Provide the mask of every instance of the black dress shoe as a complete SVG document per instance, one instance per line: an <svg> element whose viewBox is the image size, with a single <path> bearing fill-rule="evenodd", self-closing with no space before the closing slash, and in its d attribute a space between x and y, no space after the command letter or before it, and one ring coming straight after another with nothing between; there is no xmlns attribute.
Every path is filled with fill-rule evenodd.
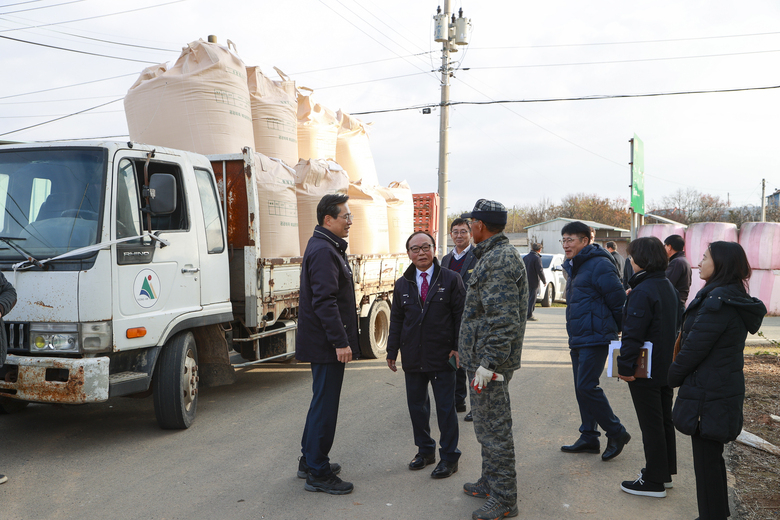
<svg viewBox="0 0 780 520"><path fill-rule="evenodd" d="M587 442L580 438L572 445L561 446L561 451L568 453L591 453L598 454L600 451L600 445L598 441L592 442Z"/></svg>
<svg viewBox="0 0 780 520"><path fill-rule="evenodd" d="M422 469L428 465L435 463L435 453L425 454L418 453L412 460L409 464L409 470L418 470Z"/></svg>
<svg viewBox="0 0 780 520"><path fill-rule="evenodd" d="M458 471L458 461L451 461L441 460L434 470L431 474L431 478L440 479L449 477L453 474Z"/></svg>
<svg viewBox="0 0 780 520"><path fill-rule="evenodd" d="M631 437L627 431L625 431L617 437L608 439L607 447L602 455L602 460L607 461L615 457L620 454L626 444L630 441Z"/></svg>
<svg viewBox="0 0 780 520"><path fill-rule="evenodd" d="M464 421L469 422L473 422L473 418L471 410L464 418Z"/></svg>
<svg viewBox="0 0 780 520"><path fill-rule="evenodd" d="M462 403L456 403L455 407L457 413L461 413L466 412L467 408L465 402L460 402Z"/></svg>

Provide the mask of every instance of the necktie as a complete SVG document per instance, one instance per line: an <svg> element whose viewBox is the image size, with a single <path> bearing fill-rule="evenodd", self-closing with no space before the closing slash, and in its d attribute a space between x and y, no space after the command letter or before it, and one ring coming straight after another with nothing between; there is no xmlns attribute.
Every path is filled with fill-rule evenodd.
<svg viewBox="0 0 780 520"><path fill-rule="evenodd" d="M427 279L427 273L421 273L421 275L423 279L421 286L421 299L423 303L425 302L429 288L429 285Z"/></svg>

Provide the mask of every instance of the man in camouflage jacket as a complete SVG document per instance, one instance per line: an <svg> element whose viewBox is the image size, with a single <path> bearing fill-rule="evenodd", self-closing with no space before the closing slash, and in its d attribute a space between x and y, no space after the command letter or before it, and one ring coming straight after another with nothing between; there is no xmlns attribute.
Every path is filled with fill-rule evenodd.
<svg viewBox="0 0 780 520"><path fill-rule="evenodd" d="M522 344L526 325L528 298L528 281L525 266L519 254L503 232L507 218L506 209L501 203L480 199L472 212L462 216L472 219L472 234L477 245L473 254L479 259L467 283L467 293L459 337L459 350L460 362L473 382L470 388L475 434L482 447L482 474L477 482L464 484L464 492L475 497L487 498L486 503L471 516L475 520L517 516L517 487L511 409L508 386L514 371L520 367Z"/></svg>

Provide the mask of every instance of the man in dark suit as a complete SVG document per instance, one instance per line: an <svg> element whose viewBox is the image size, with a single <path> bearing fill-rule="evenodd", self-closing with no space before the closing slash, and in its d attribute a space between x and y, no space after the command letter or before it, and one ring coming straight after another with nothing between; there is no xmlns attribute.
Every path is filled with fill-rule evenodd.
<svg viewBox="0 0 780 520"><path fill-rule="evenodd" d="M353 483L343 481L335 475L341 471L340 465L331 463L328 456L334 440L345 364L359 356L358 330L353 278L346 253L348 235L352 220L347 203L349 197L342 193L323 196L317 207L318 223L304 253L301 270L298 329L296 341L296 360L310 363L313 379L313 394L302 438L302 456L299 462L298 478L306 478L305 490L340 495L352 493Z"/></svg>
<svg viewBox="0 0 780 520"><path fill-rule="evenodd" d="M451 224L451 237L455 246L451 251L442 258L441 266L459 273L465 285L468 281L471 274L477 262L471 243L471 230L467 219L457 218ZM463 368L458 368L456 374L455 403L457 412L466 412L466 397L468 393L468 384L466 372ZM472 422L472 415L470 411L463 420Z"/></svg>
<svg viewBox="0 0 780 520"><path fill-rule="evenodd" d="M668 266L665 272L666 276L678 292L680 302L684 308L687 301L692 281L692 268L684 253L685 242L683 237L679 235L671 235L664 240L666 252L669 260Z"/></svg>
<svg viewBox="0 0 780 520"><path fill-rule="evenodd" d="M607 251L611 254L617 265L618 272L622 279L624 270L624 266L626 261L620 254L617 250L617 244L613 241L608 241L605 245Z"/></svg>
<svg viewBox="0 0 780 520"><path fill-rule="evenodd" d="M431 474L432 478L446 478L458 471L458 462L461 452L457 447L459 434L455 404L455 369L458 365L458 336L465 298L465 288L459 275L438 265L433 238L426 232L419 231L412 234L407 241L407 252L412 264L395 283L387 351L387 365L393 372L397 372L396 361L400 349L406 385L407 402L413 427L414 439L418 452L409 464L409 470L419 470L435 461L435 443L430 434L430 417L429 382L433 391L440 434L440 462Z"/></svg>
<svg viewBox="0 0 780 520"><path fill-rule="evenodd" d="M540 279L544 287L546 284L546 278L543 271L543 266L541 260L542 245L537 243L532 243L530 252L522 258L525 265L528 277L529 295L527 318L528 321L537 321L537 318L533 317Z"/></svg>

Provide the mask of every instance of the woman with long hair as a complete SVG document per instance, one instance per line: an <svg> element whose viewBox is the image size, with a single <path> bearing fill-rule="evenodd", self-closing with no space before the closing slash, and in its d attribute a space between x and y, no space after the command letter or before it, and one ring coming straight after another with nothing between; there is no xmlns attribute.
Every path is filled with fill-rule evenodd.
<svg viewBox="0 0 780 520"><path fill-rule="evenodd" d="M621 489L630 494L654 497L666 497L666 487L671 487L672 475L676 473L676 435L672 419L673 391L667 382L667 373L672 359L680 309L678 293L665 274L668 263L668 256L661 241L655 237L642 237L631 242L628 249L629 259L634 273L629 280L630 291L623 311L623 323L621 348L618 360L618 378L627 381L641 431L645 456L645 466L634 481L623 481ZM635 374L643 345L647 342L652 343L651 378L635 378Z"/></svg>
<svg viewBox="0 0 780 520"><path fill-rule="evenodd" d="M759 329L767 309L759 299L748 296L747 285L751 272L745 252L738 243L719 241L710 244L699 265L700 276L706 283L686 310L683 319L681 349L669 369L668 380L672 387L680 387L673 409L674 426L681 432L691 436L699 516L699 520L724 520L730 515L723 448L726 443L736 439L742 428L745 387L743 368L743 352L747 333L755 334Z"/></svg>

